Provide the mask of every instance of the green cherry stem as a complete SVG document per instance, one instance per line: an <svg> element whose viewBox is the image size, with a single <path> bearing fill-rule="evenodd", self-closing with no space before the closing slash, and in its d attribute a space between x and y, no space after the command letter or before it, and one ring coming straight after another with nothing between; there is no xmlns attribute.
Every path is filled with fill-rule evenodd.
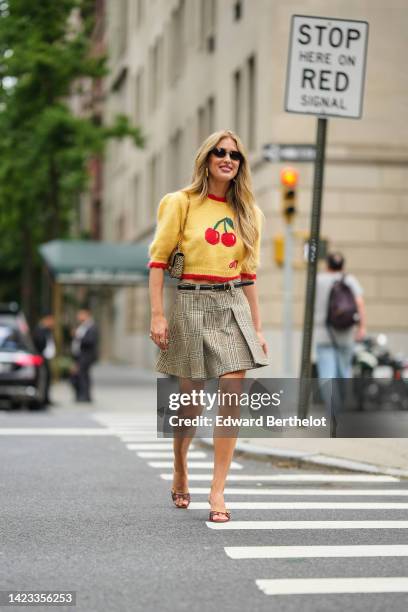
<svg viewBox="0 0 408 612"><path fill-rule="evenodd" d="M218 225L220 225L223 221L224 223L224 230L225 228L225 219L227 218L223 218L217 222L213 227L215 228L213 229L217 229Z"/></svg>

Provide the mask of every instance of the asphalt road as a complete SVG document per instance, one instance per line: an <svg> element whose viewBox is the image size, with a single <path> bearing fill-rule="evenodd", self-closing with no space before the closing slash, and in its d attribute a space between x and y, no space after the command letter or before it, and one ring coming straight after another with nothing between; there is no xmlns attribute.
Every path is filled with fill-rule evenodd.
<svg viewBox="0 0 408 612"><path fill-rule="evenodd" d="M170 499L170 458L166 455L169 442L153 441L152 423L146 415L112 406L112 410L98 412L91 408L55 410L48 414L0 413L0 445L1 495L0 590L74 590L77 594L77 607L36 607L40 609L79 610L85 612L112 612L186 610L196 611L213 610L233 611L264 610L325 612L336 610L382 612L386 609L404 612L408 607L408 522L398 524L393 521L408 521L408 481L383 481L370 477L366 481L342 480L341 472L302 469L236 456L237 469L232 469L226 497L233 519L225 528L213 528L207 523L208 509L205 499L211 470L196 464L211 462L211 450L196 442L191 461L192 505L187 511L174 508ZM383 592L400 588L405 592ZM137 453L155 453L144 457ZM369 589L379 593L359 592Z"/></svg>

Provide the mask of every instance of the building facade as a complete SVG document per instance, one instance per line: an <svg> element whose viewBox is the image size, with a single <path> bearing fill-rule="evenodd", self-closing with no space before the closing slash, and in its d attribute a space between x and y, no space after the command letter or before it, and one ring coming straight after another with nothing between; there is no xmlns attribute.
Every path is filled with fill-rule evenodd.
<svg viewBox="0 0 408 612"><path fill-rule="evenodd" d="M273 237L283 231L279 181L280 165L264 161L261 148L268 143L315 142L316 118L284 113L284 95L291 14L298 13L368 21L370 25L364 107L362 120L329 119L321 234L328 239L331 248L344 252L350 272L357 276L365 291L368 333L387 333L391 348L408 352L408 145L408 76L404 60L407 44L408 11L403 0L360 0L332 0L329 6L322 0L307 0L301 3L290 0L107 0L106 29L110 74L105 86L105 121L119 112L129 115L134 123L141 126L147 141L144 150L136 149L128 140L110 143L105 160L102 199L103 239L117 241L131 241L153 236L158 203L165 193L178 189L190 181L195 153L203 138L216 129L231 128L241 135L249 152L257 201L266 215L259 273L257 279L264 330L269 344L272 364L262 375L282 374L283 271L274 261ZM150 319L147 286L117 291L111 316L112 357L151 368L157 350L148 338ZM294 230L309 230L313 175L313 164L299 164L299 201ZM293 307L295 355L299 354L305 287L305 267L299 262L294 271ZM167 308L171 305L172 291L166 291Z"/></svg>

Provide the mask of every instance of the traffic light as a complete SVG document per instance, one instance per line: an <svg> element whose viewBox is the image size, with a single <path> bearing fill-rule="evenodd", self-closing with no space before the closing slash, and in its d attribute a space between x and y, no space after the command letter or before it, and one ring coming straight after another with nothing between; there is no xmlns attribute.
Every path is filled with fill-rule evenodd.
<svg viewBox="0 0 408 612"><path fill-rule="evenodd" d="M285 217L287 223L291 223L296 212L297 194L296 190L299 176L297 170L292 167L286 167L281 170L280 175L282 199L282 211Z"/></svg>

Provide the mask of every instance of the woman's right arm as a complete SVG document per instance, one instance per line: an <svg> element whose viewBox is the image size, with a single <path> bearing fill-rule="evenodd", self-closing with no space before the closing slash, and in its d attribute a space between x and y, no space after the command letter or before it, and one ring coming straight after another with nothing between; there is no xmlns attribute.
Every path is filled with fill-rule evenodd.
<svg viewBox="0 0 408 612"><path fill-rule="evenodd" d="M183 214L182 208L186 206L185 196L176 191L175 193L166 194L160 202L157 215L157 225L154 239L149 248L150 262L149 288L151 307L151 339L162 349L167 349L169 340L168 335L168 325L164 314L163 293L165 271L169 257L178 240Z"/></svg>
<svg viewBox="0 0 408 612"><path fill-rule="evenodd" d="M150 328L151 338L160 349L165 350L168 348L169 337L168 334L168 326L164 311L163 295L164 279L164 268L150 267L149 282L149 287L151 310L151 324Z"/></svg>

